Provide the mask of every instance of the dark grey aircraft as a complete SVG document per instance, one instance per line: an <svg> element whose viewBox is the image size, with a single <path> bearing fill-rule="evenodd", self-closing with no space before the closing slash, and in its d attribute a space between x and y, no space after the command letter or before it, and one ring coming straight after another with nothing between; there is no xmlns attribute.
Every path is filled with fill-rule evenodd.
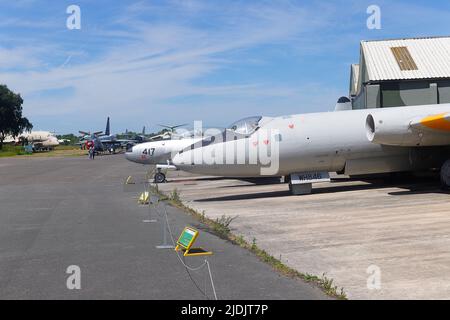
<svg viewBox="0 0 450 320"><path fill-rule="evenodd" d="M117 139L117 135L111 135L110 130L110 119L108 116L105 132L103 135L103 131L99 131L92 133L84 131L79 131L83 136L80 142L82 148L88 148L93 145L96 153L103 152L115 153L117 149L127 148L127 149L140 142L139 139Z"/></svg>

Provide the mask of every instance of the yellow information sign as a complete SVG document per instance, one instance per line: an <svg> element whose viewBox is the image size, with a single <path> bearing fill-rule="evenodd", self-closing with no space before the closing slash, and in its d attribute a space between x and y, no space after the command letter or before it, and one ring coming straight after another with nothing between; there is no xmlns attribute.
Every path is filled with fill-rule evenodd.
<svg viewBox="0 0 450 320"><path fill-rule="evenodd" d="M192 247L199 235L199 231L193 228L189 227L185 227L183 231L178 239L176 248L174 249L177 251L183 251L185 256L199 256L212 255L213 253L205 250L201 248L194 248Z"/></svg>

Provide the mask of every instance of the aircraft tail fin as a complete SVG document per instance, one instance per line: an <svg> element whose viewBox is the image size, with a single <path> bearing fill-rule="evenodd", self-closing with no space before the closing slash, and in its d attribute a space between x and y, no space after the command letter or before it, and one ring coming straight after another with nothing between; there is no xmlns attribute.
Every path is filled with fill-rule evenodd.
<svg viewBox="0 0 450 320"><path fill-rule="evenodd" d="M108 116L107 121L105 133L105 135L109 136L110 134L110 119Z"/></svg>

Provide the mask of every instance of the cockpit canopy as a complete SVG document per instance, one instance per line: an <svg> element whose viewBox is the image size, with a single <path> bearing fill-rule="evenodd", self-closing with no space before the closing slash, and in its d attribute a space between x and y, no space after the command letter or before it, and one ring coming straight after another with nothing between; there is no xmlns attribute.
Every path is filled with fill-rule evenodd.
<svg viewBox="0 0 450 320"><path fill-rule="evenodd" d="M246 138L256 131L259 127L259 123L263 117L261 116L255 116L242 119L230 125L227 129L222 131L215 135L210 136L206 136L200 141L195 143L181 151L181 153L185 151L192 150L198 148L207 146L213 144L225 142L229 141L233 141Z"/></svg>
<svg viewBox="0 0 450 320"><path fill-rule="evenodd" d="M250 117L242 119L236 122L229 126L228 130L234 131L236 133L245 135L249 135L253 133L258 127L259 123L262 118L261 116L252 116L254 117Z"/></svg>
<svg viewBox="0 0 450 320"><path fill-rule="evenodd" d="M209 137L213 136L217 134L217 132L222 132L225 130L222 128L221 128L199 127L201 128L190 129L186 129L184 128L180 129L176 129L172 135L172 140L176 140L189 138L204 137Z"/></svg>

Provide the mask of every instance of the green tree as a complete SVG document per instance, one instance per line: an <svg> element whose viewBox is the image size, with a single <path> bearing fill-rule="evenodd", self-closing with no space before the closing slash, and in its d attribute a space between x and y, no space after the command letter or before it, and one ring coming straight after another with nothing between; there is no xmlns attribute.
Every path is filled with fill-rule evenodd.
<svg viewBox="0 0 450 320"><path fill-rule="evenodd" d="M79 138L73 134L65 134L63 135L56 135L57 139L62 140L66 140L61 144L66 145L74 145L79 142Z"/></svg>
<svg viewBox="0 0 450 320"><path fill-rule="evenodd" d="M16 137L25 131L31 131L33 126L28 120L28 119L22 116L22 108L23 100L20 95L15 93L8 89L7 85L0 85L0 149L4 148L3 147L3 143L7 135L11 135L14 137Z"/></svg>

